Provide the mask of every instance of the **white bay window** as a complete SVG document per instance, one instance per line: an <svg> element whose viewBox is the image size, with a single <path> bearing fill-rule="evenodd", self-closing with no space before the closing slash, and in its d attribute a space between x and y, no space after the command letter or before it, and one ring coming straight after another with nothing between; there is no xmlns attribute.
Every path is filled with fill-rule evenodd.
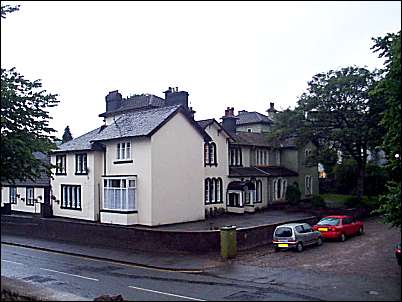
<svg viewBox="0 0 402 302"><path fill-rule="evenodd" d="M124 211L131 211L136 210L136 179L131 177L132 178L104 178L103 203L103 210Z"/></svg>

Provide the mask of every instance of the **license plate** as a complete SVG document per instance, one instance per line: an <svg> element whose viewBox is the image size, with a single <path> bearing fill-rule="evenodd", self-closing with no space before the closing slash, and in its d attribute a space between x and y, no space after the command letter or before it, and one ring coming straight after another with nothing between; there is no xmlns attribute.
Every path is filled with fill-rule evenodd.
<svg viewBox="0 0 402 302"><path fill-rule="evenodd" d="M318 231L328 231L328 228L318 228Z"/></svg>
<svg viewBox="0 0 402 302"><path fill-rule="evenodd" d="M278 247L288 247L288 244L278 244Z"/></svg>

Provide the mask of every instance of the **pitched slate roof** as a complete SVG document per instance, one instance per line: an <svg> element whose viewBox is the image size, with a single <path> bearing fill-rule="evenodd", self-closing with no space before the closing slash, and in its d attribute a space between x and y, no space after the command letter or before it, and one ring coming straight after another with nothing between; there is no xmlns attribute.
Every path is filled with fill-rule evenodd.
<svg viewBox="0 0 402 302"><path fill-rule="evenodd" d="M125 113L114 122L109 125L98 135L90 141L99 141L108 140L126 137L132 137L152 135L154 131L174 113L182 106L176 105L174 106L170 106L138 111L130 112Z"/></svg>
<svg viewBox="0 0 402 302"><path fill-rule="evenodd" d="M55 152L63 152L85 150L95 150L97 142L98 142L121 138L144 136L150 136L154 133L176 113L180 110L189 121L204 138L206 140L210 140L209 136L193 119L188 116L188 112L180 105L175 105L173 106L161 107L138 111L128 112L117 118L114 122L107 126L103 126L93 130L79 137L60 145L57 150L52 151Z"/></svg>
<svg viewBox="0 0 402 302"><path fill-rule="evenodd" d="M239 131L232 135L235 140L234 144L243 145L253 146L266 147L272 147L291 148L296 147L295 138L291 137L286 139L283 139L278 142L274 142L273 140L268 139L267 133L245 132L241 132Z"/></svg>
<svg viewBox="0 0 402 302"><path fill-rule="evenodd" d="M94 139L99 133L101 129L101 127L99 127L87 133L67 142L59 145L57 150L53 150L53 152L75 151L84 150L90 150L94 149L90 141Z"/></svg>
<svg viewBox="0 0 402 302"><path fill-rule="evenodd" d="M135 95L129 98L122 100L121 106L116 110L108 112L104 112L98 116L104 117L113 115L122 112L138 110L150 108L161 107L165 105L165 99L159 97L151 94L144 94L140 95Z"/></svg>
<svg viewBox="0 0 402 302"><path fill-rule="evenodd" d="M15 180L15 183L11 183L3 182L2 185L7 186L22 186L20 187L28 186L41 187L45 187L50 186L50 178L45 172L41 172L39 178L35 179L35 181L28 179L24 181L19 180ZM49 156L41 152L32 152L33 156L37 159L41 160L43 163L48 164L50 163L50 159Z"/></svg>
<svg viewBox="0 0 402 302"><path fill-rule="evenodd" d="M239 125L252 124L257 123L272 124L272 120L270 119L266 116L257 112L239 111L239 114L235 117L237 117L236 124Z"/></svg>
<svg viewBox="0 0 402 302"><path fill-rule="evenodd" d="M211 119L200 120L196 122L204 129L209 125L212 123L213 123L214 119L213 118Z"/></svg>
<svg viewBox="0 0 402 302"><path fill-rule="evenodd" d="M229 167L229 177L273 177L298 176L298 173L284 167L278 166L266 166L262 167L261 166L257 167Z"/></svg>

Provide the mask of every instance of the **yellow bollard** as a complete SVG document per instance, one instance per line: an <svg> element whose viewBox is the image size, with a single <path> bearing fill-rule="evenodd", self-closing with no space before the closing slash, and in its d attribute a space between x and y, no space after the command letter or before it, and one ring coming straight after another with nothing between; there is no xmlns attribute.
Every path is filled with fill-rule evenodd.
<svg viewBox="0 0 402 302"><path fill-rule="evenodd" d="M220 228L220 237L221 255L224 259L233 258L237 255L237 245L236 230L236 226L226 226Z"/></svg>

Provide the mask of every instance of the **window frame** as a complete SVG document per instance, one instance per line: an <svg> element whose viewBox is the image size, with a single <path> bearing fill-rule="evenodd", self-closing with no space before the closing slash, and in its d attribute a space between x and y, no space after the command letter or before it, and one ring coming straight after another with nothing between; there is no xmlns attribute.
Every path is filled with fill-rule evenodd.
<svg viewBox="0 0 402 302"><path fill-rule="evenodd" d="M287 179L282 177L278 177L273 180L273 200L276 201L284 200L286 196L287 186ZM279 190L278 189L278 183L280 180L280 186ZM279 191L280 194L279 198L278 196L278 191Z"/></svg>
<svg viewBox="0 0 402 302"><path fill-rule="evenodd" d="M309 196L313 195L313 180L311 175L305 175L305 196Z"/></svg>
<svg viewBox="0 0 402 302"><path fill-rule="evenodd" d="M128 176L126 177L120 176L118 177L104 177L102 183L102 198L101 211L103 212L120 213L125 214L136 213L138 212L137 205L137 176ZM116 199L116 196L119 196L119 200L110 201L106 201L106 195L109 194L108 190L112 190L113 199ZM109 205L113 203L119 203L121 207L114 206L113 208ZM130 191L133 198L132 203L132 207L130 207ZM117 181L119 182L119 186L113 186L113 182ZM130 182L134 184L134 186L130 186ZM123 207L123 202L124 204L127 207ZM107 202L110 203L106 205Z"/></svg>
<svg viewBox="0 0 402 302"><path fill-rule="evenodd" d="M26 187L26 198L25 202L27 206L34 206L35 204L35 200L34 196L35 192L34 187ZM29 192L32 192L32 196L30 199L29 196Z"/></svg>
<svg viewBox="0 0 402 302"><path fill-rule="evenodd" d="M224 202L223 199L223 182L221 177L216 178L215 177L211 178L209 177L204 180L204 203L205 205L214 204L220 204Z"/></svg>
<svg viewBox="0 0 402 302"><path fill-rule="evenodd" d="M82 211L82 194L81 185L60 184L60 208L62 209L71 210ZM67 196L70 200L65 200ZM73 195L75 200L71 199ZM74 201L74 205L73 207L73 203Z"/></svg>
<svg viewBox="0 0 402 302"><path fill-rule="evenodd" d="M77 153L75 157L75 175L87 175L88 173L88 160L87 153ZM82 168L82 170L80 172L78 168ZM79 167L79 162L81 165L81 167ZM85 162L85 166L84 164Z"/></svg>
<svg viewBox="0 0 402 302"><path fill-rule="evenodd" d="M66 158L66 154L62 154L60 155L56 155L56 170L55 174L58 175L67 175ZM60 162L59 160L60 158Z"/></svg>
<svg viewBox="0 0 402 302"><path fill-rule="evenodd" d="M12 204L17 204L17 187L13 186L12 186L10 187L9 188L9 203ZM14 194L11 193L14 192Z"/></svg>
<svg viewBox="0 0 402 302"><path fill-rule="evenodd" d="M116 146L116 159L114 162L115 164L128 163L132 163L133 161L132 146L131 141L127 140L127 141L117 143Z"/></svg>

